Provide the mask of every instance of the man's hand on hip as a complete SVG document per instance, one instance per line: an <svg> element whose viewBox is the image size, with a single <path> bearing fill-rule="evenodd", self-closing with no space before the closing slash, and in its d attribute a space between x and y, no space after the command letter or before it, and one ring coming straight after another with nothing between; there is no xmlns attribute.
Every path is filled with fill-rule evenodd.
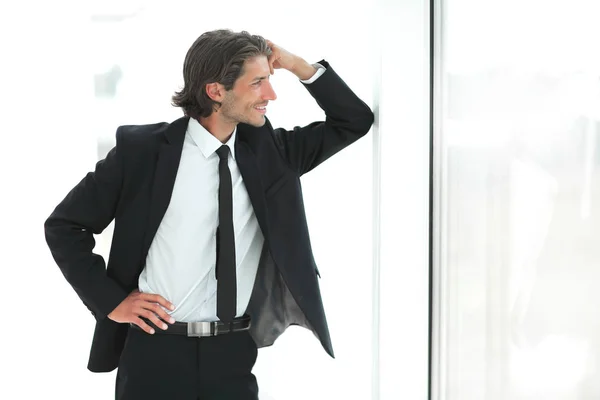
<svg viewBox="0 0 600 400"><path fill-rule="evenodd" d="M132 323L138 326L149 334L154 334L154 329L149 326L141 317L148 319L157 326L165 330L169 327L163 321L173 324L175 321L161 306L173 311L175 306L160 295L142 293L136 289L125 298L107 317L118 323Z"/></svg>

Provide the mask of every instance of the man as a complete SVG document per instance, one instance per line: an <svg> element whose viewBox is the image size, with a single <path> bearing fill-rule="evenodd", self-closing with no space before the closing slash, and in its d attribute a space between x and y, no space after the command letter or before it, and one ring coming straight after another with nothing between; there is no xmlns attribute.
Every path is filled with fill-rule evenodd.
<svg viewBox="0 0 600 400"><path fill-rule="evenodd" d="M173 104L182 108L186 116L171 123L118 127L115 146L57 207L45 223L47 242L61 271L97 320L88 367L94 373L118 369L116 392L117 399L165 399L242 400L258 398L258 387L252 371L258 348L271 345L289 325L296 324L312 330L330 356L334 356L317 280L318 271L311 250L300 185L300 176L369 132L374 117L369 107L356 96L324 60L314 65L259 36L219 29L200 36L188 51L184 64L184 88L173 97ZM286 69L298 77L326 113L326 121L288 130L272 128L265 116L267 104L277 98L268 78L277 69ZM93 251L93 234L99 234L114 218L115 224L108 265Z"/></svg>

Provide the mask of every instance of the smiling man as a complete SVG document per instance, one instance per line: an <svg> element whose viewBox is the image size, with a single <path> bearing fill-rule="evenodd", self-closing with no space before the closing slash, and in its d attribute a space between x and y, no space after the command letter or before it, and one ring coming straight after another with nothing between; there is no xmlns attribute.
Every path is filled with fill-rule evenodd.
<svg viewBox="0 0 600 400"><path fill-rule="evenodd" d="M183 65L184 88L173 96L173 104L183 109L185 116L170 123L118 127L115 148L65 197L45 223L46 240L64 276L97 320L88 367L94 373L117 369L116 399L145 399L258 400L258 385L252 372L258 348L272 345L290 324L300 325L312 331L330 356L334 356L318 284L318 271L311 249L299 177L369 132L374 119L370 108L355 95L325 60L313 65L260 36L219 30L202 34L189 49ZM326 120L289 130L272 127L265 115L269 103L277 98L269 79L276 69L285 69L296 76L325 112ZM101 256L93 253L94 235L102 232L115 219L115 224L108 266Z"/></svg>

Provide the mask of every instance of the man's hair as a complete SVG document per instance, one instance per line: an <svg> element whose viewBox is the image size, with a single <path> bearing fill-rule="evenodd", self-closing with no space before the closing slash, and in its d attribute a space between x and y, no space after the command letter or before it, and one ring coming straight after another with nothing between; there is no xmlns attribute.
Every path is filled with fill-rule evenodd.
<svg viewBox="0 0 600 400"><path fill-rule="evenodd" d="M185 115L196 119L208 117L212 114L215 105L221 104L213 100L206 94L206 85L215 82L222 84L226 90L231 90L235 82L243 73L244 61L259 56L271 56L271 50L262 36L252 35L245 31L237 33L230 30L214 30L202 34L193 44L188 51L183 65L184 87L172 97L172 105L183 108Z"/></svg>

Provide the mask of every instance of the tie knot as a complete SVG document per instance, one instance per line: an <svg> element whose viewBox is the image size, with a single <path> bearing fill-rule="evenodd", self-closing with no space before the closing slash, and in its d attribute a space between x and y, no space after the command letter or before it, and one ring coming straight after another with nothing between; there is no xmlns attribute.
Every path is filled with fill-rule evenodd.
<svg viewBox="0 0 600 400"><path fill-rule="evenodd" d="M221 160L227 160L228 155L230 150L229 146L225 145L223 145L218 149L216 151Z"/></svg>

